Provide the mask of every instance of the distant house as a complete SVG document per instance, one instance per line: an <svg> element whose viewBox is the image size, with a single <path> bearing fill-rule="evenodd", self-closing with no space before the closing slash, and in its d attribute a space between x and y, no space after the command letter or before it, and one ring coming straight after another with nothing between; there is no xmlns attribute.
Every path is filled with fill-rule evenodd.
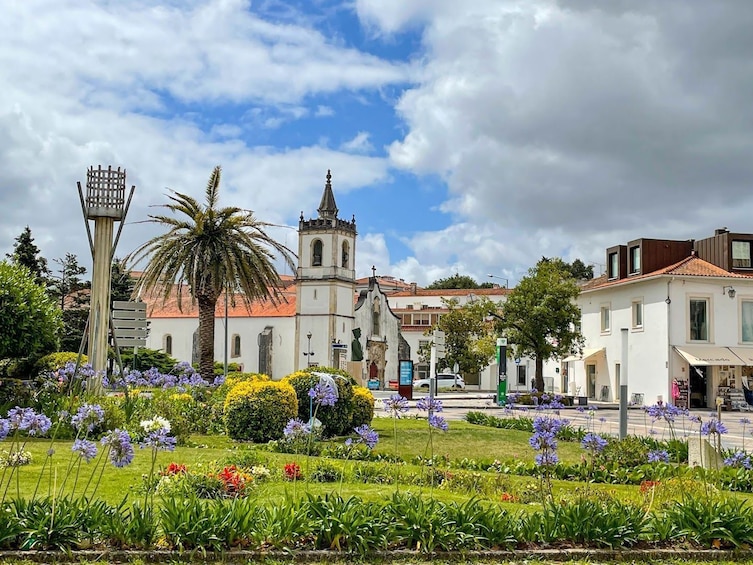
<svg viewBox="0 0 753 565"><path fill-rule="evenodd" d="M583 285L578 301L582 311L582 333L587 340L582 355L569 357L562 361L559 385L563 391L598 400L616 401L619 396L620 377L627 365L629 399L640 404L653 404L659 400L693 408L714 408L718 397L730 408L743 399L742 392L753 372L753 234L732 233L721 228L711 237L696 241L640 239L606 249L607 273Z"/></svg>

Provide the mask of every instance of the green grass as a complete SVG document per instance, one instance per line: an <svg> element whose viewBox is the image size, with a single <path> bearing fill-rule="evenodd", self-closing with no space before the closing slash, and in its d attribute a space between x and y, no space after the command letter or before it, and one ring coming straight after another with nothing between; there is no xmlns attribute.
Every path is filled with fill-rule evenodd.
<svg viewBox="0 0 753 565"><path fill-rule="evenodd" d="M434 431L433 435L434 453L438 455L447 455L451 459L498 459L502 461L518 460L528 462L533 460L536 454L529 444L530 433L516 430L508 430L475 425L460 421L450 421L448 433ZM398 455L407 460L417 455L427 456L428 430L426 419L406 418L397 421ZM375 417L371 425L379 434L380 440L375 450L378 453L393 454L395 450L393 423L392 418ZM584 453L578 443L560 441L558 453L562 462L578 462Z"/></svg>
<svg viewBox="0 0 753 565"><path fill-rule="evenodd" d="M280 480L282 468L286 463L297 462L305 474L314 470L320 459L303 455L275 453L234 442L223 436L196 436L191 439L190 446L176 448L175 452L158 452L156 471L173 462L185 464L195 471L197 467L209 468L236 459L255 459L277 474L277 479L259 486L256 495L264 499L276 500L295 495L341 492L344 497L355 495L367 500L381 499L396 490L395 484L367 484L352 482L318 483L300 482L296 484ZM465 458L489 461L495 459L502 461L531 461L536 454L528 444L530 434L526 432L485 427L452 421L448 432L433 432L434 454L448 456L451 461ZM136 448L134 462L126 468L118 469L107 463L97 490L97 496L111 504L117 504L126 496L142 496L143 477L150 472L150 451ZM408 463L399 467L386 463L367 463L374 466L384 466L390 476L424 473L426 468L409 463L416 455L427 455L428 427L425 419L408 418L397 421L397 453ZM8 491L8 497L16 497L17 491L28 498L33 492L49 446L49 440L31 440L25 446L33 455L33 464L18 468ZM58 491L65 478L72 441L59 441L38 492L42 496ZM395 449L393 422L391 418L374 418L373 425L381 437L375 452L392 455ZM471 495L442 488L401 484L400 491L432 492L432 496L446 501L467 499ZM613 493L621 498L639 501L638 487L594 484L587 487L598 492ZM558 454L563 462L577 462L584 454L578 443L560 441ZM509 484L511 492L529 491L536 482L534 477L504 475L505 485ZM552 481L555 496L586 486L583 482ZM94 464L82 463L76 491L79 495L89 478ZM328 463L347 471L349 477L356 462L329 458ZM66 492L70 492L75 479L73 474L66 481ZM329 441L342 443L343 437ZM751 495L738 494L749 499Z"/></svg>

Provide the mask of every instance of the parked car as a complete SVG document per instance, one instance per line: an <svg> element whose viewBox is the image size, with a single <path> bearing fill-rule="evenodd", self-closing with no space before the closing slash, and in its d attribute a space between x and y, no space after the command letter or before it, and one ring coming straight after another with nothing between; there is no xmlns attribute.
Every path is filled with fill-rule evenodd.
<svg viewBox="0 0 753 565"><path fill-rule="evenodd" d="M465 383L462 377L458 375L448 373L446 374L436 374L437 382L437 389L447 388L460 389L460 390L465 389ZM430 385L430 379L426 378L427 379L421 379L414 381L412 388L428 390Z"/></svg>

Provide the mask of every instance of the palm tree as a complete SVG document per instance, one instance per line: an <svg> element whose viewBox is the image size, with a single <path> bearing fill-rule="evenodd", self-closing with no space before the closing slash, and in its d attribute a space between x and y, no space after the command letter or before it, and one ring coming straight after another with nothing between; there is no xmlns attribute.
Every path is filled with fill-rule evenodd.
<svg viewBox="0 0 753 565"><path fill-rule="evenodd" d="M179 216L151 215L147 221L167 226L168 231L147 241L128 256L127 261L136 263L148 257L148 263L141 277L141 288L147 293L161 294L164 301L168 300L176 284L178 306L181 307L183 284L187 285L193 303L198 303L199 315L199 371L204 379L213 379L214 359L215 307L224 290L234 302L236 295L240 295L246 305L257 299L280 301L282 282L273 264L276 251L293 269L295 253L269 236L264 229L273 225L256 219L253 212L236 207L218 208L218 195L222 168L218 165L213 171L207 185L204 205L187 195L172 190L168 196L171 202L160 206Z"/></svg>

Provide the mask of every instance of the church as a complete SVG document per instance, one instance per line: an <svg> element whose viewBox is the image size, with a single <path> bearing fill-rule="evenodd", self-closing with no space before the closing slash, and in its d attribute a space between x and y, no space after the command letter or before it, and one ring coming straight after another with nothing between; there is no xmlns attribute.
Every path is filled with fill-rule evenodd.
<svg viewBox="0 0 753 565"><path fill-rule="evenodd" d="M229 305L221 296L215 314L215 355L217 361L223 361L226 346L228 362L240 365L243 371L265 373L277 380L301 368L319 365L341 368L363 382L379 380L380 389L397 380L398 359L411 359L411 350L400 330L400 318L391 310L387 296L381 289L374 269L366 284L356 281L355 262L357 230L354 216L349 220L340 218L332 186L332 176L328 170L317 216L307 220L301 211L298 228L298 264L295 276L283 275L282 299L277 305L267 301L255 301L248 308L241 300ZM198 354L198 308L185 298L178 308L176 291L166 302L156 299L148 303L147 314L150 330L146 347L164 351L180 361L196 361Z"/></svg>

